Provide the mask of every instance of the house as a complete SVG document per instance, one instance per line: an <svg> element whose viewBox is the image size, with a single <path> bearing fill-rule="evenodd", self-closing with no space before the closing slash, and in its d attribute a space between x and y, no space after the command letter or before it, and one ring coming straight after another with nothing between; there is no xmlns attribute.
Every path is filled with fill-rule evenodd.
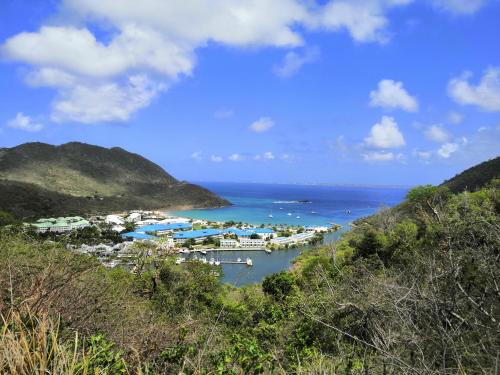
<svg viewBox="0 0 500 375"><path fill-rule="evenodd" d="M241 229L232 227L224 230L225 235L226 234L231 234L235 235L239 238L243 238L250 237L253 235L256 235L260 237L258 238L266 239L274 237L274 232L272 229L268 228L249 228Z"/></svg>

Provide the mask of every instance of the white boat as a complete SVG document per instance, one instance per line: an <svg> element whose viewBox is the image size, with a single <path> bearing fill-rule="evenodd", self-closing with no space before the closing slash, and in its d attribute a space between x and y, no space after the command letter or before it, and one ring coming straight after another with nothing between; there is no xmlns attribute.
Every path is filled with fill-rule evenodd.
<svg viewBox="0 0 500 375"><path fill-rule="evenodd" d="M266 248L265 251L266 253L271 254L272 252L270 249Z"/></svg>
<svg viewBox="0 0 500 375"><path fill-rule="evenodd" d="M317 214L317 212L315 211L311 211L311 214Z"/></svg>
<svg viewBox="0 0 500 375"><path fill-rule="evenodd" d="M243 260L241 258L237 258L237 262L241 262Z"/></svg>
<svg viewBox="0 0 500 375"><path fill-rule="evenodd" d="M208 251L204 250L199 251L201 252L201 254L205 255L208 253L206 252Z"/></svg>
<svg viewBox="0 0 500 375"><path fill-rule="evenodd" d="M215 263L216 266L218 266L222 263L218 260L216 260Z"/></svg>
<svg viewBox="0 0 500 375"><path fill-rule="evenodd" d="M176 264L180 264L184 262L185 260L184 258L178 257L175 262Z"/></svg>
<svg viewBox="0 0 500 375"><path fill-rule="evenodd" d="M215 259L214 258L210 258L209 262L207 262L211 265L214 265L215 263Z"/></svg>
<svg viewBox="0 0 500 375"><path fill-rule="evenodd" d="M273 215L271 214L268 215L269 218L273 218Z"/></svg>
<svg viewBox="0 0 500 375"><path fill-rule="evenodd" d="M296 216L297 219L300 219L300 216Z"/></svg>
<svg viewBox="0 0 500 375"><path fill-rule="evenodd" d="M290 216L293 214L291 213L289 213L286 215Z"/></svg>
<svg viewBox="0 0 500 375"><path fill-rule="evenodd" d="M208 261L204 258L202 258L200 259L203 264L206 264L207 262Z"/></svg>
<svg viewBox="0 0 500 375"><path fill-rule="evenodd" d="M253 264L253 263L251 258L247 258L246 261L246 265L248 266L252 266Z"/></svg>
<svg viewBox="0 0 500 375"><path fill-rule="evenodd" d="M281 210L283 210L283 207L278 208Z"/></svg>

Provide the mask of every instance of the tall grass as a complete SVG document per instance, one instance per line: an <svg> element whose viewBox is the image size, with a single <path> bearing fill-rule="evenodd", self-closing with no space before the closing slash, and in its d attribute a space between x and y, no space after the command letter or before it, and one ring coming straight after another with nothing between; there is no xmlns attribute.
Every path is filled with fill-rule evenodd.
<svg viewBox="0 0 500 375"><path fill-rule="evenodd" d="M55 322L46 316L36 316L29 312L23 314L12 311L6 316L0 315L1 319L0 344L0 374L23 375L73 375L124 374L133 373L138 374L142 373L140 366L132 372L128 371L125 365L117 367L108 366L102 363L103 352L94 348L86 348L85 343L76 332L73 340L63 341L60 336L59 324Z"/></svg>

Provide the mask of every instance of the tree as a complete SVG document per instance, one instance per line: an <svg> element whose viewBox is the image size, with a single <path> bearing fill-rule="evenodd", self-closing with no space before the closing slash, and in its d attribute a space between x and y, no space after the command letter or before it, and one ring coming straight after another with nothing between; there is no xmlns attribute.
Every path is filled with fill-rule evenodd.
<svg viewBox="0 0 500 375"><path fill-rule="evenodd" d="M296 286L296 282L295 277L292 273L285 271L281 271L281 272L268 276L264 279L262 284L262 288L264 292L272 297L277 300L281 300L285 298L293 293Z"/></svg>

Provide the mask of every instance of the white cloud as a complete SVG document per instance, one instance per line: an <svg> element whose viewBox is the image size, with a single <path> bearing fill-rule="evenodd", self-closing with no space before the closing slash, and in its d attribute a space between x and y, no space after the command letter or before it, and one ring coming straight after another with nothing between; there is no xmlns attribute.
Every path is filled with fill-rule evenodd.
<svg viewBox="0 0 500 375"><path fill-rule="evenodd" d="M215 155L211 155L210 160L213 162L219 163L223 161L223 158L221 156Z"/></svg>
<svg viewBox="0 0 500 375"><path fill-rule="evenodd" d="M375 124L371 129L370 136L364 139L366 145L377 148L389 149L390 148L397 148L405 146L405 141L403 135L400 131L396 122L392 117L383 116L380 123Z"/></svg>
<svg viewBox="0 0 500 375"><path fill-rule="evenodd" d="M432 152L430 151L417 151L417 153L416 153L419 158L426 160L430 159L432 156Z"/></svg>
<svg viewBox="0 0 500 375"><path fill-rule="evenodd" d="M387 40L386 29L388 22L385 14L391 7L408 4L412 0L336 0L323 5L301 0L218 0L214 1L198 0L168 1L162 0L62 0L60 11L49 24L42 25L37 31L20 33L10 38L0 47L2 58L28 64L31 70L25 80L32 86L46 86L54 88L57 93L51 117L59 121L79 121L83 123L113 121L125 121L136 111L149 105L153 97L162 90L150 83L146 93L139 93L140 100L136 100L128 84L122 84L128 77L145 76L164 88L186 75L191 75L196 64L196 50L214 43L242 48L266 46L288 48L304 46L302 32L310 30L347 30L357 42L383 42ZM289 76L315 58L314 50L301 55L292 51L287 56L279 74ZM98 104L97 110L83 108L83 104ZM97 92L95 101L88 98L91 91ZM99 98L103 98L103 102L112 106L99 105ZM126 110L121 110L116 104L122 105ZM92 32L96 29L100 30L99 34Z"/></svg>
<svg viewBox="0 0 500 375"><path fill-rule="evenodd" d="M359 42L367 42L374 41L382 43L386 42L389 38L386 32L386 27L388 23L385 12L388 8L396 6L409 4L413 0L341 0L337 1L331 1L327 4L319 15L317 19L313 20L317 25L328 30L347 30L354 39Z"/></svg>
<svg viewBox="0 0 500 375"><path fill-rule="evenodd" d="M364 160L366 161L373 162L383 162L395 160L396 156L394 153L390 152L370 152L362 155Z"/></svg>
<svg viewBox="0 0 500 375"><path fill-rule="evenodd" d="M455 124L455 125L459 124L463 122L464 116L460 113L452 111L452 112L449 113L447 119L450 124Z"/></svg>
<svg viewBox="0 0 500 375"><path fill-rule="evenodd" d="M457 14L472 14L476 12L483 6L486 4L487 0L433 0L434 6L452 13Z"/></svg>
<svg viewBox="0 0 500 375"><path fill-rule="evenodd" d="M469 81L472 73L466 73L459 77L453 79L449 82L448 89L449 95L457 102L463 105L474 105L479 107L484 110L493 112L500 111L500 68L490 68L485 72L478 85L474 86Z"/></svg>
<svg viewBox="0 0 500 375"><path fill-rule="evenodd" d="M261 117L256 121L251 124L249 128L253 131L259 133L265 132L269 130L274 126L274 122L271 118L267 117Z"/></svg>
<svg viewBox="0 0 500 375"><path fill-rule="evenodd" d="M228 157L229 160L234 161L241 161L243 159L241 155L236 153L233 154Z"/></svg>
<svg viewBox="0 0 500 375"><path fill-rule="evenodd" d="M391 80L381 80L378 84L378 89L370 92L370 105L374 107L381 107L391 109L399 108L409 112L414 112L418 111L418 101L405 90L402 82L398 82Z"/></svg>
<svg viewBox="0 0 500 375"><path fill-rule="evenodd" d="M434 142L442 143L448 141L450 136L449 135L443 128L441 125L432 125L424 133L427 138L428 139Z"/></svg>
<svg viewBox="0 0 500 375"><path fill-rule="evenodd" d="M213 113L214 118L221 119L227 119L233 117L234 113L234 111L229 109L220 109L216 111Z"/></svg>
<svg viewBox="0 0 500 375"><path fill-rule="evenodd" d="M315 62L319 58L320 54L319 48L313 47L305 50L303 54L296 52L292 51L287 53L283 61L280 66L275 66L274 71L277 76L283 78L288 78L294 75L301 69L303 65Z"/></svg>
<svg viewBox="0 0 500 375"><path fill-rule="evenodd" d="M191 158L197 161L201 161L203 159L202 154L202 152L200 151L196 151L191 154Z"/></svg>
<svg viewBox="0 0 500 375"><path fill-rule="evenodd" d="M446 159L450 157L453 153L457 152L460 146L456 143L445 143L439 148L437 152L439 156Z"/></svg>
<svg viewBox="0 0 500 375"><path fill-rule="evenodd" d="M88 124L117 121L127 121L133 113L142 108L147 107L158 94L165 89L164 85L151 81L147 76L141 75L127 77L125 84L112 82L96 84L91 84L79 83L68 88L62 88L59 97L52 103L52 121L59 122L74 121Z"/></svg>
<svg viewBox="0 0 500 375"><path fill-rule="evenodd" d="M272 152L268 151L270 152L266 152L263 154L263 158L269 160L273 160L275 159L275 155Z"/></svg>
<svg viewBox="0 0 500 375"><path fill-rule="evenodd" d="M35 122L30 116L25 115L20 111L16 116L16 117L7 122L7 126L13 128L30 132L37 132L43 129L43 124Z"/></svg>

